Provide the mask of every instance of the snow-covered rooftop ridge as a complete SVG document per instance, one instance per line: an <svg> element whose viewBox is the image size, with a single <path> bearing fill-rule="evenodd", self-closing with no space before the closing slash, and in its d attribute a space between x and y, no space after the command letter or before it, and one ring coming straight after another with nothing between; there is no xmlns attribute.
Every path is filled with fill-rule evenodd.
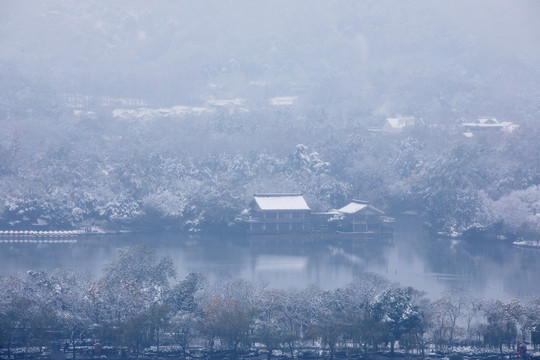
<svg viewBox="0 0 540 360"><path fill-rule="evenodd" d="M392 128L397 128L395 129L402 128L408 126L412 126L418 124L423 124L423 120L422 119L418 119L414 117L396 117L392 118L387 118L387 122L389 123Z"/></svg>
<svg viewBox="0 0 540 360"><path fill-rule="evenodd" d="M356 200L352 200L351 203L350 203L343 207L338 210L341 213L349 214L353 214L357 212L366 208L370 208L370 209L380 213L382 214L384 213L380 210L370 205L368 201Z"/></svg>
<svg viewBox="0 0 540 360"><path fill-rule="evenodd" d="M464 122L460 125L471 128L498 128L508 132L513 131L520 126L512 122L506 121L501 122L494 118L483 117L474 122Z"/></svg>
<svg viewBox="0 0 540 360"><path fill-rule="evenodd" d="M288 105L292 105L295 101L297 98L297 96L279 96L270 99L270 104L276 106Z"/></svg>
<svg viewBox="0 0 540 360"><path fill-rule="evenodd" d="M478 121L479 123L486 124L499 124L499 121L495 118L489 118L485 117L483 118L479 118Z"/></svg>
<svg viewBox="0 0 540 360"><path fill-rule="evenodd" d="M297 193L289 193L287 194L254 194L254 200L258 206L262 210L310 210L310 209L302 195Z"/></svg>
<svg viewBox="0 0 540 360"><path fill-rule="evenodd" d="M352 202L347 205L339 209L339 212L344 213L350 214L355 213L367 207L368 206L367 204L363 204Z"/></svg>
<svg viewBox="0 0 540 360"><path fill-rule="evenodd" d="M500 122L495 118L479 118L477 122L465 122L461 125L468 126L489 127L502 127L509 126L513 124L512 122Z"/></svg>

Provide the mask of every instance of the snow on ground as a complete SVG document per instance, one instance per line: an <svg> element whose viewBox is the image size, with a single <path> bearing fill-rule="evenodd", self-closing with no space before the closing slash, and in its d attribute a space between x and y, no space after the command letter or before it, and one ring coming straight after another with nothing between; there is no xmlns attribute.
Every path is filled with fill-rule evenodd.
<svg viewBox="0 0 540 360"><path fill-rule="evenodd" d="M180 117L189 115L193 115L197 116L206 113L212 113L215 111L209 108L203 107L178 106L167 108L160 108L154 109L150 108L128 109L117 109L113 110L113 117L128 120L150 120L159 117Z"/></svg>
<svg viewBox="0 0 540 360"><path fill-rule="evenodd" d="M122 97L96 96L86 95L75 93L65 93L60 95L67 106L72 108L81 109L87 108L90 106L110 107L114 106L133 107L140 107L147 106L147 102L143 99Z"/></svg>

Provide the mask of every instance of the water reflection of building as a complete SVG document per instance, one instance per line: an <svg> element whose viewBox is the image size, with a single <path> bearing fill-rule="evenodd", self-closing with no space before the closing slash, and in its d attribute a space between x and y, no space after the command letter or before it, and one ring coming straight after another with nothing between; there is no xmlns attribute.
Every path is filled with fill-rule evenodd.
<svg viewBox="0 0 540 360"><path fill-rule="evenodd" d="M288 272L293 271L301 271L305 270L308 261L307 257L303 256L279 255L261 255L257 257L255 265L255 271L284 271Z"/></svg>

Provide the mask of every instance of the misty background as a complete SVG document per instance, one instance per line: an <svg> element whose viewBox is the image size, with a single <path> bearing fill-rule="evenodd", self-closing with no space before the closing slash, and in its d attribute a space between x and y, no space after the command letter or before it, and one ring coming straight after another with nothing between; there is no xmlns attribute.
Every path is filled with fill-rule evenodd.
<svg viewBox="0 0 540 360"><path fill-rule="evenodd" d="M539 234L540 178L538 113L540 109L540 44L539 3L535 1L221 1L28 1L1 1L0 6L0 189L1 196L0 223L6 229L25 229L41 219L54 228L90 226L117 227L173 227L192 231L230 228L254 192L303 192L313 210L341 207L352 198L366 199L389 213L417 209L435 229L458 232L494 229L515 234ZM492 117L520 125L513 133L491 132L464 138L461 122L474 122L480 117ZM423 119L424 124L394 134L370 130L383 128L387 118L403 115Z"/></svg>

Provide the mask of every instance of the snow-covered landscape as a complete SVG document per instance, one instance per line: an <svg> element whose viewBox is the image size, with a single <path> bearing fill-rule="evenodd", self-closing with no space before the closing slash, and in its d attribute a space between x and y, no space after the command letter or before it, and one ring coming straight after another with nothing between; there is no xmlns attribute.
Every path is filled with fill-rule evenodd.
<svg viewBox="0 0 540 360"><path fill-rule="evenodd" d="M515 355L518 340L536 347L540 315L538 295L525 290L536 289L535 271L540 247L540 40L539 3L534 0L427 1L269 0L140 1L4 0L0 7L0 249L8 271L0 276L0 358L38 357L67 358L66 341L73 357L160 357L166 349L176 349L175 357L377 358L399 350L401 356L435 357L461 360L485 351ZM134 269L130 276L93 267L87 275L77 271L25 268L39 251L50 254L49 266L68 252L84 260L80 253L110 241L109 253L136 244L122 237L141 233L157 249L161 235L205 252L205 238L234 245L239 255L227 264L230 278L218 285L199 274L173 280L167 258L161 278L144 278L146 269ZM334 282L334 287L259 287L246 276L282 269L282 280L328 258L332 265L318 281ZM419 287L498 289L497 298L477 300L472 293L457 311L450 291L439 298L408 287L413 280L425 278ZM369 294L361 293L369 268L399 282ZM397 234L388 245L371 247L365 238L348 238L349 233L368 235L385 233L398 217ZM252 209L254 194L270 194L271 207ZM253 241L278 245L253 255ZM285 242L305 244L297 255L282 248ZM289 193L302 203L279 203ZM150 251L131 261L155 260ZM220 257L206 257L210 271ZM286 231L288 236L253 236ZM525 288L512 285L519 280L533 285ZM323 241L334 241L329 246L316 249ZM249 267L233 267L244 259Z"/></svg>

